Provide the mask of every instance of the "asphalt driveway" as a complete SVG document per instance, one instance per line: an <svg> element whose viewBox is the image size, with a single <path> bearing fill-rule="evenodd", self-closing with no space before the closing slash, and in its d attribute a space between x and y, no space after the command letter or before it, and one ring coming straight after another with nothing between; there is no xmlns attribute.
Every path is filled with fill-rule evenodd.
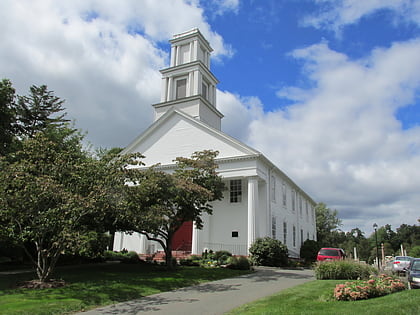
<svg viewBox="0 0 420 315"><path fill-rule="evenodd" d="M153 295L135 300L112 305L77 314L82 315L140 314L183 314L194 315L198 314L209 315L222 314L239 306L252 301L271 295L284 289L298 285L315 279L313 270L289 270L276 268L258 267L255 273L234 278L220 280Z"/></svg>

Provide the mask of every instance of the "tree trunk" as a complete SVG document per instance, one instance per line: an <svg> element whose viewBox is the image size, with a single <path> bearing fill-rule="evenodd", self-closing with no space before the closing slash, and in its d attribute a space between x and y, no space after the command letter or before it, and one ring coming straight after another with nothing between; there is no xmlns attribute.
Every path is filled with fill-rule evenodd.
<svg viewBox="0 0 420 315"><path fill-rule="evenodd" d="M174 269L174 266L172 262L172 237L171 237L166 240L166 245L164 249L165 251L165 259L166 265L168 270L170 270Z"/></svg>

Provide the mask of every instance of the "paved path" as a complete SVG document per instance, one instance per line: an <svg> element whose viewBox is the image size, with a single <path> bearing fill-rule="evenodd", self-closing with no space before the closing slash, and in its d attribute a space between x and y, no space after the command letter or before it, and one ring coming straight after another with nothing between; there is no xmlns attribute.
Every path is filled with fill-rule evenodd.
<svg viewBox="0 0 420 315"><path fill-rule="evenodd" d="M287 270L275 268L259 267L255 273L238 277L211 282L153 295L136 300L117 304L81 313L78 315L101 315L124 314L169 314L174 315L178 314L199 315L211 315L222 314L232 309L244 304L275 293L283 289L295 286L314 279L314 273L310 270Z"/></svg>

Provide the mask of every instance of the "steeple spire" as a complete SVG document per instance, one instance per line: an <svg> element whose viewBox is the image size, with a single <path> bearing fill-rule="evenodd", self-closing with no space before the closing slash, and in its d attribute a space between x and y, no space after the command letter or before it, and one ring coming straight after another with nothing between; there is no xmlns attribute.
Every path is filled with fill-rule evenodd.
<svg viewBox="0 0 420 315"><path fill-rule="evenodd" d="M200 120L217 129L221 130L221 119L223 116L216 108L216 86L218 81L214 75L210 72L210 55L212 49L208 42L203 36L197 28L192 30L176 35L170 40L171 46L171 60L169 68L161 70L162 76L162 81L161 102L153 105L155 109L155 118L157 119L173 107L182 111Z"/></svg>

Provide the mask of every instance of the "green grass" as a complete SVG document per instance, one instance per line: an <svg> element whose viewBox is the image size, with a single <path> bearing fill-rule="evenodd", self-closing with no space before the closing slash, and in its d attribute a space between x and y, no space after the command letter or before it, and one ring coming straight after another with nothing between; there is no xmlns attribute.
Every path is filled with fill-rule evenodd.
<svg viewBox="0 0 420 315"><path fill-rule="evenodd" d="M37 290L12 288L17 282L34 279L36 274L30 273L11 275L0 275L0 314L63 314L69 312L74 312L125 301L157 293L171 290L208 281L237 276L248 272L236 270L213 268L181 267L174 271L167 271L162 267L150 265L125 264L96 265L80 266L69 268L57 268L54 278L65 280L69 284L61 288Z"/></svg>
<svg viewBox="0 0 420 315"><path fill-rule="evenodd" d="M240 307L228 313L229 315L244 314L248 315L255 314L261 315L278 314L285 314L289 315L300 314L344 315L363 314L371 315L376 314L402 314L407 315L411 314L415 315L420 314L420 290L407 290L382 297L367 300L357 301L337 301L333 300L333 290L336 284L343 283L343 280L316 280L280 292L274 295Z"/></svg>

